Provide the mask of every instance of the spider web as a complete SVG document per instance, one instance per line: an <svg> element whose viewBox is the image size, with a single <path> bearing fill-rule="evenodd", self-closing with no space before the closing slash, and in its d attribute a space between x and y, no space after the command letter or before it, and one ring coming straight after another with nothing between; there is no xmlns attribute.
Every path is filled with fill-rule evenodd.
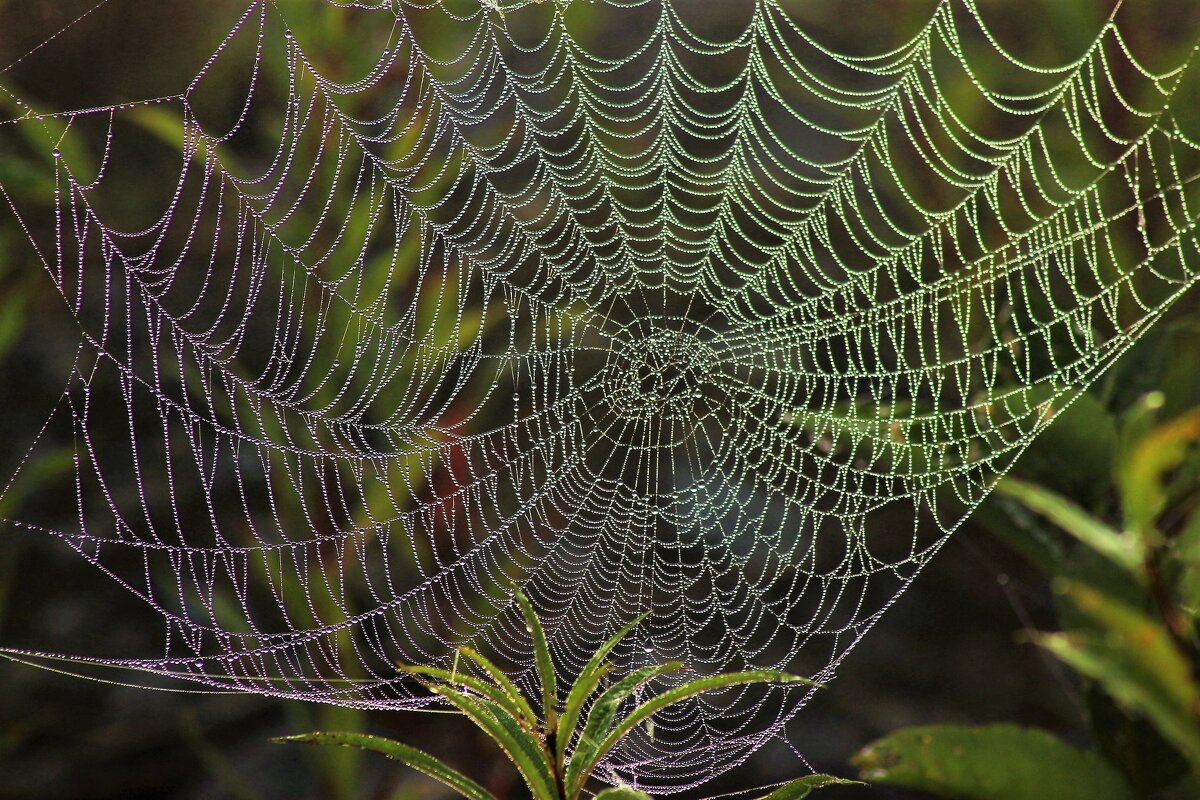
<svg viewBox="0 0 1200 800"><path fill-rule="evenodd" d="M603 639L642 612L652 615L615 654L623 668L681 658L692 675L749 667L780 667L824 681L1028 444L1198 278L1199 138L1173 110L1197 100L1193 32L1172 63L1151 68L1129 43L1137 21L1116 4L1082 55L1051 67L1023 61L1001 43L973 0L935 2L905 41L867 55L829 45L787 4L621 3L301 3L252 1L192 82L167 96L60 112L18 103L0 142L33 141L54 175L54 198L3 197L71 312L82 337L69 384L20 469L65 440L73 452L66 517L10 520L14 530L60 539L138 598L163 627L161 653L99 660L228 688L370 708L415 708L430 700L393 668L397 661L449 665L455 645L481 646L530 679L531 645L510 593L521 586L546 620L558 668L569 677ZM613 775L662 791L694 785L734 765L781 730L814 690L756 686L710 695L661 715L609 759ZM164 210L146 225L122 225L121 197L133 191L162 196ZM354 54L330 47L320 27L333 19L356 33ZM156 151L169 169L146 168Z"/></svg>

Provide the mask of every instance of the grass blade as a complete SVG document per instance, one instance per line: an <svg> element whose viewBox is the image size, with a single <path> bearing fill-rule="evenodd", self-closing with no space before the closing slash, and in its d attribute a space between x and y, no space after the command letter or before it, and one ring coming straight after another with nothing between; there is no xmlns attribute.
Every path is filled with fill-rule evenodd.
<svg viewBox="0 0 1200 800"><path fill-rule="evenodd" d="M699 679L666 691L643 704L621 721L599 746L593 760L598 762L623 738L635 728L660 710L702 693L732 686L771 682L819 685L808 679L775 670L753 670L715 675Z"/></svg>
<svg viewBox="0 0 1200 800"><path fill-rule="evenodd" d="M648 613L638 617L622 628L595 652L584 667L569 691L563 709L557 732L556 753L560 769L564 763L567 746L574 735L576 726L587 698L595 691L601 679L610 669L603 663L615 646L643 621L647 618Z"/></svg>
<svg viewBox="0 0 1200 800"><path fill-rule="evenodd" d="M849 780L826 774L811 774L787 783L761 798L759 800L801 800L809 795L813 789L834 785L844 785L853 784L862 785L861 781Z"/></svg>
<svg viewBox="0 0 1200 800"><path fill-rule="evenodd" d="M526 627L532 638L535 656L535 661L542 689L544 718L547 735L557 730L557 692L554 668L545 631L529 599L522 592L516 591L515 597L525 619Z"/></svg>
<svg viewBox="0 0 1200 800"><path fill-rule="evenodd" d="M610 731L620 705L640 686L659 675L684 668L682 662L675 661L636 670L611 686L597 699L589 713L586 724L573 751L564 775L564 782L568 799L576 797L594 768L598 758L597 754L604 736Z"/></svg>
<svg viewBox="0 0 1200 800"><path fill-rule="evenodd" d="M480 653L470 647L463 647L458 650L470 660L483 669L496 684L510 699L515 706L521 710L519 716L525 718L535 729L538 724L538 717L521 691L501 669Z"/></svg>
<svg viewBox="0 0 1200 800"><path fill-rule="evenodd" d="M396 760L442 783L469 800L497 800L494 796L479 784L446 765L431 755L419 749L382 737L350 732L315 732L306 734L277 738L272 741L284 743L301 743L350 747L377 752Z"/></svg>
<svg viewBox="0 0 1200 800"><path fill-rule="evenodd" d="M518 704L504 687L491 684L462 672L455 673L445 669L416 665L398 664L398 671L413 675L431 678L451 688L465 687L499 705L515 718L526 719L531 726L536 727L537 721L527 703ZM518 694L518 699L523 700Z"/></svg>
<svg viewBox="0 0 1200 800"><path fill-rule="evenodd" d="M558 800L558 794L548 755L535 735L522 728L518 721L505 712L503 708L487 701L477 700L451 688L439 688L438 694L463 713L494 740L517 767L537 800Z"/></svg>
<svg viewBox="0 0 1200 800"><path fill-rule="evenodd" d="M1097 628L1042 635L1034 640L1082 674L1100 683L1110 695L1123 704L1143 712L1167 739L1173 743L1195 763L1200 764L1200 723L1194 710L1200 707L1200 688L1193 677L1190 664L1163 626L1141 612L1080 583L1064 583L1062 589L1074 604Z"/></svg>
<svg viewBox="0 0 1200 800"><path fill-rule="evenodd" d="M1006 478L997 484L996 490L1015 499L1033 511L1047 518L1059 528L1124 568L1136 574L1144 558L1144 549L1140 540L1132 535L1119 533L1093 517L1070 501L1047 489L1010 478Z"/></svg>

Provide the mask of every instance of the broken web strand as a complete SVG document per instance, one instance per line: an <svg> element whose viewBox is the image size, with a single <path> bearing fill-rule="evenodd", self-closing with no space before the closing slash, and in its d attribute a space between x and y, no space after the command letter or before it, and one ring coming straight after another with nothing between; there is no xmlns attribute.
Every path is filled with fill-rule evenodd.
<svg viewBox="0 0 1200 800"><path fill-rule="evenodd" d="M1173 117L1171 104L1196 95L1189 54L1161 74L1138 64L1115 13L1080 57L1053 69L1025 63L1004 50L971 2L942 2L910 40L878 56L838 53L775 4L757 3L713 39L683 4L536 4L499 10L461 3L327 9L362 21L364 62L335 80L313 33L318 21L285 4L253 3L187 91L151 102L57 114L28 111L5 127L39 125L61 145L52 237L27 227L86 339L60 414L78 445L76 528L21 519L23 527L59 537L144 600L165 621L163 657L127 662L230 688L377 708L405 708L427 702L390 667L396 661L448 665L453 646L472 643L528 671L534 654L506 587L521 584L548 623L556 666L570 676L619 625L649 610L646 638L615 653L624 667L679 658L697 672L780 666L824 680L1023 448L1194 282L1196 141ZM808 690L729 691L664 715L610 759L611 774L653 791L691 786L741 761L796 713ZM138 232L106 222L102 197L121 139L154 124L183 156L178 187L164 216ZM203 96L217 70L238 58L249 81L240 114L215 124ZM992 57L1035 88L995 89L974 58ZM87 126L97 118L117 134L89 152ZM956 109L972 86L980 123ZM248 136L273 129L273 152ZM276 127L259 115L282 107ZM102 166L83 176L86 153Z"/></svg>

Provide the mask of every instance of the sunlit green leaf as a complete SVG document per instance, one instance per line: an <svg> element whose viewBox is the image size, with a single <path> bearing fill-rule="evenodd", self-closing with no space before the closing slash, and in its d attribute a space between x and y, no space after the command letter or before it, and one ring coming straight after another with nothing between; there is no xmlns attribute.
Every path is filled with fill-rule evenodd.
<svg viewBox="0 0 1200 800"><path fill-rule="evenodd" d="M432 678L446 686L457 688L462 687L483 696L502 707L515 718L525 719L525 711L501 688L464 673L432 667L402 664L397 666L399 671L414 675ZM536 719L529 719L530 724L536 725Z"/></svg>
<svg viewBox="0 0 1200 800"><path fill-rule="evenodd" d="M503 671L491 661L470 647L462 647L458 651L474 663L481 667L496 684L520 710L520 716L526 719L535 727L538 723L538 717L521 691Z"/></svg>
<svg viewBox="0 0 1200 800"><path fill-rule="evenodd" d="M548 757L535 735L521 728L518 722L497 705L485 700L477 700L449 687L439 687L438 693L465 715L499 745L509 759L516 765L534 796L539 800L556 800L558 793Z"/></svg>
<svg viewBox="0 0 1200 800"><path fill-rule="evenodd" d="M812 790L834 785L861 784L861 782L849 780L826 774L815 774L805 776L789 782L781 786L759 800L800 800L808 796Z"/></svg>
<svg viewBox="0 0 1200 800"><path fill-rule="evenodd" d="M1144 558L1144 548L1141 541L1133 536L1115 531L1070 501L1045 488L1011 478L1006 478L997 484L996 490L1019 501L1032 510L1043 515L1064 531L1121 566L1132 571L1138 570Z"/></svg>
<svg viewBox="0 0 1200 800"><path fill-rule="evenodd" d="M1142 613L1109 598L1089 587L1079 584L1066 584L1063 590L1083 614L1097 626L1097 631L1084 630L1042 635L1037 642L1083 674L1099 682L1118 701L1147 715L1163 734L1195 762L1200 764L1200 693L1192 676L1189 663L1162 626Z"/></svg>
<svg viewBox="0 0 1200 800"><path fill-rule="evenodd" d="M416 748L382 737L350 732L315 732L294 736L283 737L273 740L279 742L290 742L351 747L377 752L401 762L439 781L470 800L497 800L494 796L479 784L446 765L431 755Z"/></svg>
<svg viewBox="0 0 1200 800"><path fill-rule="evenodd" d="M575 733L575 729L584 704L597 688L600 680L609 669L605 664L605 660L617 644L648 616L641 615L622 628L602 645L592 656L582 670L569 691L563 709L557 733L556 755L561 770L568 744Z"/></svg>
<svg viewBox="0 0 1200 800"><path fill-rule="evenodd" d="M531 636L533 643L537 670L542 689L544 719L547 732L554 732L557 726L558 705L555 672L545 631L531 603L523 593L518 591L514 594L525 619L527 630Z"/></svg>
<svg viewBox="0 0 1200 800"><path fill-rule="evenodd" d="M568 797L575 797L596 765L602 741L612 728L619 707L636 689L655 677L664 673L683 669L683 664L677 661L642 668L634 671L607 689L594 703L588 715L587 720L567 766L564 778Z"/></svg>
<svg viewBox="0 0 1200 800"><path fill-rule="evenodd" d="M608 787L596 794L594 800L651 800L648 794L628 787Z"/></svg>
<svg viewBox="0 0 1200 800"><path fill-rule="evenodd" d="M741 672L721 674L698 679L666 691L639 706L617 724L615 728L597 747L591 761L599 761L623 738L638 726L663 709L705 692L740 685L775 682L784 683L802 683L816 685L813 681L786 673L772 670L755 670Z"/></svg>
<svg viewBox="0 0 1200 800"><path fill-rule="evenodd" d="M1200 409L1160 425L1135 444L1120 471L1121 498L1126 527L1152 539L1155 520L1165 506L1167 494L1163 482L1166 473L1178 466L1190 449L1200 438Z"/></svg>
<svg viewBox="0 0 1200 800"><path fill-rule="evenodd" d="M1132 797L1119 773L1096 754L1073 747L1047 733L1010 725L997 725L984 727L932 726L903 729L871 743L852 759L863 780L918 789L944 797L966 800L1122 800Z"/></svg>

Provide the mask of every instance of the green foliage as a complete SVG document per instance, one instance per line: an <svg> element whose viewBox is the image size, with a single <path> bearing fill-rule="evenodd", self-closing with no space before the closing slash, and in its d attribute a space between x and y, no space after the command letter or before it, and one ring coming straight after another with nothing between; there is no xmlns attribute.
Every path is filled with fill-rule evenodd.
<svg viewBox="0 0 1200 800"><path fill-rule="evenodd" d="M1200 696L1187 658L1174 643L1163 626L1146 615L1083 584L1069 583L1062 589L1094 627L1039 636L1037 642L1081 673L1101 684L1109 694L1123 704L1147 715L1164 735L1194 761L1200 764L1200 722L1195 711L1200 707Z"/></svg>
<svg viewBox="0 0 1200 800"><path fill-rule="evenodd" d="M377 752L401 762L443 783L469 800L496 800L494 796L480 785L423 751L386 738L364 734L344 732L315 732L306 734L279 738L278 742L292 742L357 748Z"/></svg>
<svg viewBox="0 0 1200 800"><path fill-rule="evenodd" d="M809 795L813 789L822 788L835 785L848 785L861 783L860 782L822 774L814 774L793 780L779 787L759 800L801 800Z"/></svg>
<svg viewBox="0 0 1200 800"><path fill-rule="evenodd" d="M648 800L649 796L645 793L628 787L609 787L599 792L596 796L596 800Z"/></svg>
<svg viewBox="0 0 1200 800"><path fill-rule="evenodd" d="M537 672L542 690L543 710L547 735L553 735L557 729L558 705L555 672L545 631L530 602L524 594L517 592L516 599L526 622L527 631L530 635L533 642Z"/></svg>
<svg viewBox="0 0 1200 800"><path fill-rule="evenodd" d="M399 670L413 676L486 733L517 768L535 800L578 800L602 759L639 725L650 722L657 712L698 695L731 686L762 683L812 682L778 671L756 670L703 677L667 690L634 707L623 717L620 712L637 690L662 675L684 669L680 661L639 668L600 691L601 680L612 671L606 659L616 645L641 622L644 616L624 627L593 654L568 692L565 703L559 704L554 667L545 630L528 599L519 592L515 594L534 647L537 676L541 690L540 718L519 688L495 663L468 647L457 651L484 676L459 672L457 659L453 670L400 664ZM485 788L422 750L387 739L354 732L313 732L276 741L342 746L379 752L436 779L469 800L496 800ZM760 800L799 800L818 787L851 782L828 775L809 775L781 786ZM646 794L627 787L610 787L596 795L602 800L645 800Z"/></svg>
<svg viewBox="0 0 1200 800"><path fill-rule="evenodd" d="M854 760L864 778L926 790L945 797L984 800L1027 797L1050 798L1194 797L1200 789L1200 653L1197 636L1200 584L1200 410L1182 408L1153 391L1120 411L1108 412L1089 395L1081 414L1066 414L1056 433L1058 453L1106 453L1107 463L1091 461L1079 467L1093 476L1090 487L1071 487L1054 468L1038 462L1023 467L1024 477L1002 479L991 504L992 527L1018 552L1044 571L1055 589L1060 631L1031 633L1026 637L1076 672L1082 680L1095 750L1081 751L1044 732L1001 726L978 728L947 726L902 729L869 745ZM1174 368L1173 382L1189 381ZM1167 407L1176 413L1164 419Z"/></svg>
<svg viewBox="0 0 1200 800"><path fill-rule="evenodd" d="M997 491L1015 498L1029 508L1053 521L1057 526L1125 569L1135 569L1143 562L1144 552L1140 541L1132 535L1119 533L1093 517L1070 501L1043 487L1014 479L1007 479L998 484Z"/></svg>
<svg viewBox="0 0 1200 800"><path fill-rule="evenodd" d="M1072 746L1047 733L1008 725L997 725L980 728L937 726L906 728L874 742L852 759L866 780L925 790L940 796L968 800L1019 800L1027 797L1042 800L1124 800L1132 795L1119 773L1096 754Z"/></svg>

